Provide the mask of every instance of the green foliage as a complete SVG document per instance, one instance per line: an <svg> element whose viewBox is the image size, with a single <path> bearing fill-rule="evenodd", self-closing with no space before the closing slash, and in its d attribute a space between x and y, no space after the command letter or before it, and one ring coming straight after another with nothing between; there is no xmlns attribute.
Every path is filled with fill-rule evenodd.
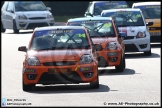
<svg viewBox="0 0 162 108"><path fill-rule="evenodd" d="M84 17L82 16L54 16L56 22L66 22L70 19L73 18Z"/></svg>
<svg viewBox="0 0 162 108"><path fill-rule="evenodd" d="M49 2L45 1L42 2L48 7L49 6Z"/></svg>

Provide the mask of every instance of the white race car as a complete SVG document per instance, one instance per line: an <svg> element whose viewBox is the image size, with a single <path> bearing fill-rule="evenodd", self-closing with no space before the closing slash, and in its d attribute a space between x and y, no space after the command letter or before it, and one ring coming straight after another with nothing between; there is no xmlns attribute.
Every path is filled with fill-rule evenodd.
<svg viewBox="0 0 162 108"><path fill-rule="evenodd" d="M144 17L140 9L134 9L128 8L126 9L117 9L103 10L101 14L102 17L113 17L118 27L120 33L121 32L125 32L127 35L128 36L124 38L125 50L127 52L144 52L145 55L151 55L150 38L150 36L149 31L147 26L153 25L153 22L149 22L146 24Z"/></svg>
<svg viewBox="0 0 162 108"><path fill-rule="evenodd" d="M55 22L54 18L52 14L49 10L51 10L51 8L45 6L43 2L39 1L5 1L2 7L1 12L1 32L5 32L6 29L13 29L14 33L19 33L19 30L33 29L37 27L49 26L53 26Z"/></svg>

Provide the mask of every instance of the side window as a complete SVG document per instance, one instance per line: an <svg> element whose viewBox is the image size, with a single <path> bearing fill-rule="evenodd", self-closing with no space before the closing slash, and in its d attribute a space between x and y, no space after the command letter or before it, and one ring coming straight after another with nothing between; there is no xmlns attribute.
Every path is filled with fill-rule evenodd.
<svg viewBox="0 0 162 108"><path fill-rule="evenodd" d="M2 5L2 10L6 10L6 8L8 4L8 2L4 2L3 7Z"/></svg>
<svg viewBox="0 0 162 108"><path fill-rule="evenodd" d="M12 2L9 2L7 7L7 11L14 11L14 7Z"/></svg>
<svg viewBox="0 0 162 108"><path fill-rule="evenodd" d="M141 10L141 15L143 20L146 26L146 21L144 16Z"/></svg>
<svg viewBox="0 0 162 108"><path fill-rule="evenodd" d="M89 3L86 13L87 11L88 13L92 4L92 2Z"/></svg>
<svg viewBox="0 0 162 108"><path fill-rule="evenodd" d="M94 10L93 8L93 6L94 8L93 3L91 3L88 11L88 13L89 11L92 15Z"/></svg>

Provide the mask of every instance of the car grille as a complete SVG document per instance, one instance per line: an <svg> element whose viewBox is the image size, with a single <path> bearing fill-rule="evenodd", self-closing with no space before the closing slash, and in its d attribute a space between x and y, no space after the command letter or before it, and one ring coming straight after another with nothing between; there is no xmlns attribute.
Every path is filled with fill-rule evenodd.
<svg viewBox="0 0 162 108"><path fill-rule="evenodd" d="M65 84L68 83L66 84L71 83L82 83L83 82L80 76L77 72L73 71L72 72L60 73L54 74L50 74L46 72L42 74L38 82L38 84Z"/></svg>
<svg viewBox="0 0 162 108"><path fill-rule="evenodd" d="M30 29L36 28L37 27L41 27L48 26L48 24L46 23L30 23L27 28Z"/></svg>
<svg viewBox="0 0 162 108"><path fill-rule="evenodd" d="M123 38L125 39L124 40L134 39L135 36L127 36Z"/></svg>
<svg viewBox="0 0 162 108"><path fill-rule="evenodd" d="M46 17L33 17L28 19L32 20L35 20L46 19Z"/></svg>
<svg viewBox="0 0 162 108"><path fill-rule="evenodd" d="M125 44L125 52L139 52L138 48L133 44Z"/></svg>
<svg viewBox="0 0 162 108"><path fill-rule="evenodd" d="M45 63L43 63L44 66L69 66L69 65L75 65L76 63L75 61L63 61L63 62L45 62ZM59 63L62 63L60 65L58 65ZM58 64L57 63L58 63Z"/></svg>

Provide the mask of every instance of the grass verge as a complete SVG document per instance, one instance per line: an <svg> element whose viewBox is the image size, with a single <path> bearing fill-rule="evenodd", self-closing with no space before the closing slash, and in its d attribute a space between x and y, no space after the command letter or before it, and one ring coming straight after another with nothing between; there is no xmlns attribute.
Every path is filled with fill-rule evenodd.
<svg viewBox="0 0 162 108"><path fill-rule="evenodd" d="M84 17L82 16L54 16L55 22L66 22L70 19L73 18Z"/></svg>

